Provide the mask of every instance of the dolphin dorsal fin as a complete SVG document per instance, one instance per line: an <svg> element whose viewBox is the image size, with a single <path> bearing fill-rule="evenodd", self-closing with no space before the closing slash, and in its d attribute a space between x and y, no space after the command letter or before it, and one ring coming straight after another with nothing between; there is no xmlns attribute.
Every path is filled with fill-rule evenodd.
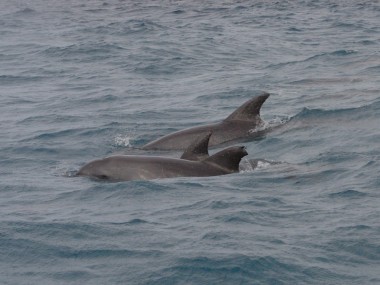
<svg viewBox="0 0 380 285"><path fill-rule="evenodd" d="M210 132L201 135L197 137L185 151L181 157L181 159L189 160L194 161L199 161L209 157L208 148L209 140L212 134L211 130Z"/></svg>
<svg viewBox="0 0 380 285"><path fill-rule="evenodd" d="M227 121L234 120L251 121L257 119L258 116L260 116L260 110L263 104L269 96L271 94L267 93L264 93L246 102L237 109L230 115L224 120Z"/></svg>
<svg viewBox="0 0 380 285"><path fill-rule="evenodd" d="M230 173L239 171L239 165L242 158L248 154L244 146L234 146L225 149L216 153L203 161L206 163L211 164L219 167Z"/></svg>

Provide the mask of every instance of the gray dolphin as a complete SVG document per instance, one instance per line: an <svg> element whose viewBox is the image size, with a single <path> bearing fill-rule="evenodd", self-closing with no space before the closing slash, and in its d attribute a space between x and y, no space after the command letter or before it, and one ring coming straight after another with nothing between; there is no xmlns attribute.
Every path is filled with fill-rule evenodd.
<svg viewBox="0 0 380 285"><path fill-rule="evenodd" d="M208 145L209 139L211 135L211 131L207 137L207 135L203 137L201 136L188 147L182 155L180 159L184 159L194 161L201 161L206 159L210 157L208 150ZM257 168L259 164L270 164L268 165L278 164L278 162L269 161L264 159L246 159L239 164L239 171L251 171Z"/></svg>
<svg viewBox="0 0 380 285"><path fill-rule="evenodd" d="M185 150L190 142L188 141L193 141L197 136L205 134L212 130L212 135L209 142L209 146L213 146L241 138L253 138L259 135L262 131L256 129L264 124L260 116L260 110L263 104L269 96L269 93L264 93L246 102L237 109L225 119L222 122L195 127L190 128L172 133L162 137L143 146L142 149L169 150Z"/></svg>
<svg viewBox="0 0 380 285"><path fill-rule="evenodd" d="M82 167L77 173L78 176L87 176L95 178L113 181L144 180L148 180L160 178L187 177L200 177L222 175L239 172L239 164L242 158L248 154L244 146L233 146L225 149L200 161L195 161L184 158L179 159L173 158L154 156L122 155L112 156L102 159L92 161ZM190 146L185 152L187 156L207 153L208 142L212 133L208 133L198 138Z"/></svg>

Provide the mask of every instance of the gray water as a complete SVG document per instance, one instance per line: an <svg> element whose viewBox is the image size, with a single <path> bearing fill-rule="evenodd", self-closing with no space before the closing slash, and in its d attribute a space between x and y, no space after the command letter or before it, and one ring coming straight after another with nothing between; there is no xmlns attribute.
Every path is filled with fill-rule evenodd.
<svg viewBox="0 0 380 285"><path fill-rule="evenodd" d="M1 284L379 284L380 246L379 200L380 34L380 5L378 1L110 1L36 1L0 1L0 268ZM260 112L267 126L280 126L259 139L241 143L247 147L248 159L261 158L267 160L257 167L226 176L106 183L71 175L86 162L112 154L154 154L137 150L146 143L171 132L224 119L240 105L263 91L272 93ZM171 152L160 155L179 157L181 153Z"/></svg>

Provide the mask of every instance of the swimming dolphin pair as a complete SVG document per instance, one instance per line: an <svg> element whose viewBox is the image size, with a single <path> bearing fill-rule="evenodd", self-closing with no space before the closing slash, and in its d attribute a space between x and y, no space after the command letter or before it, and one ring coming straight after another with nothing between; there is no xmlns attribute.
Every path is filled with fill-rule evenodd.
<svg viewBox="0 0 380 285"><path fill-rule="evenodd" d="M143 149L172 150L185 150L181 158L179 159L155 156L140 156L130 155L112 156L102 159L93 161L85 165L78 171L77 175L109 180L114 181L141 180L147 180L159 178L184 177L196 177L222 175L237 172L239 171L239 164L241 160L247 153L244 146L227 148L211 156L208 153L208 147L213 146L241 138L253 138L259 135L261 130L256 129L264 124L260 116L260 110L263 104L269 96L268 92L247 101L221 122L187 129L170 134L149 143L142 147ZM190 146L189 147L189 142L193 142Z"/></svg>
<svg viewBox="0 0 380 285"><path fill-rule="evenodd" d="M199 177L223 175L238 172L241 159L248 154L244 146L236 146L227 148L211 156L208 153L208 145L211 134L211 131L204 136L201 136L188 147L180 159L164 157L154 156L120 155L92 161L85 165L78 171L77 175L112 181L147 180L162 178L187 177Z"/></svg>
<svg viewBox="0 0 380 285"><path fill-rule="evenodd" d="M212 131L212 135L209 142L209 146L213 146L238 139L244 139L253 138L258 136L263 132L260 129L264 123L260 116L260 110L263 104L269 96L269 93L264 93L247 101L221 122L217 123L194 127L172 133L162 137L143 146L142 149L149 150L185 150L188 146L190 141L194 141L199 135L205 135L210 131Z"/></svg>

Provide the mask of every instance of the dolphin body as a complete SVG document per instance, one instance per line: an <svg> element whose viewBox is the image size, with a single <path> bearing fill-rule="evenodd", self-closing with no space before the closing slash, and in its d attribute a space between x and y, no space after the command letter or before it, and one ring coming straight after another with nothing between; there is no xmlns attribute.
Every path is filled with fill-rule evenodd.
<svg viewBox="0 0 380 285"><path fill-rule="evenodd" d="M188 147L186 151L182 154L181 159L184 159L192 161L201 161L206 159L210 157L208 150L208 143L211 133L207 136L203 137L201 136ZM239 171L251 171L257 168L260 163L265 164L278 164L278 163L270 161L263 159L249 159L240 163L239 167Z"/></svg>
<svg viewBox="0 0 380 285"><path fill-rule="evenodd" d="M244 146L236 146L227 148L210 156L208 156L208 143L211 135L211 131L205 135L198 138L191 144L180 159L156 156L121 155L108 157L90 162L82 167L77 173L78 176L86 176L99 179L113 181L146 180L161 178L186 177L199 177L223 175L239 172L239 164L241 160L247 153ZM202 160L197 161L186 159L186 157L193 158L198 155ZM207 152L207 157L203 156Z"/></svg>
<svg viewBox="0 0 380 285"><path fill-rule="evenodd" d="M269 96L268 92L262 94L253 98L242 105L226 118L222 122L195 127L182 130L166 135L143 146L142 149L151 150L185 150L190 142L199 136L204 135L211 131L212 135L209 141L209 146L213 146L241 138L253 138L260 135L261 131L256 128L263 126L264 123L260 116L260 110L263 104Z"/></svg>

